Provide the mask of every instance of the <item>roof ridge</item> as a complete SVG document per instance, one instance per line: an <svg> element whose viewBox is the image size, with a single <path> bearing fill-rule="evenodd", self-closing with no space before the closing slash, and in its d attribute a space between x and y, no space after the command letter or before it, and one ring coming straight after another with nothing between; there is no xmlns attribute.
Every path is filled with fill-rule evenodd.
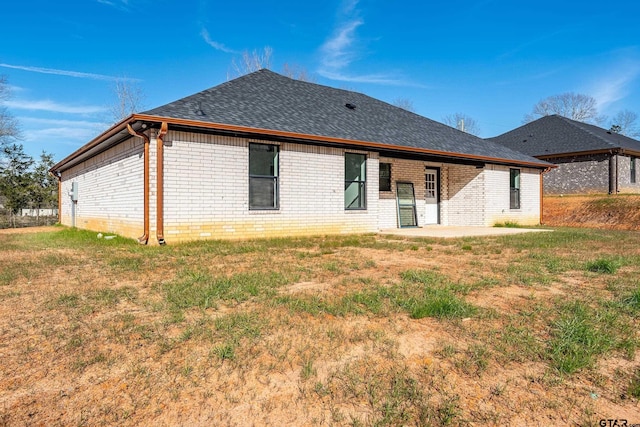
<svg viewBox="0 0 640 427"><path fill-rule="evenodd" d="M614 133L610 130L588 123L575 120L560 116L562 118L569 122L570 125L572 125L602 141L611 148L622 148L624 144L617 143L608 139L605 135L601 135L594 131L594 127L598 132L605 132L613 138L619 138L621 137L629 139L632 141L637 141L623 134Z"/></svg>
<svg viewBox="0 0 640 427"><path fill-rule="evenodd" d="M152 116L185 120L191 123L216 124L267 132L285 132L289 135L303 135L332 138L342 141L366 141L391 147L400 146L416 149L426 149L478 157L499 159L508 162L531 162L533 158L520 152L463 132L417 113L406 110L364 93L293 78L268 69L260 69L142 113Z"/></svg>

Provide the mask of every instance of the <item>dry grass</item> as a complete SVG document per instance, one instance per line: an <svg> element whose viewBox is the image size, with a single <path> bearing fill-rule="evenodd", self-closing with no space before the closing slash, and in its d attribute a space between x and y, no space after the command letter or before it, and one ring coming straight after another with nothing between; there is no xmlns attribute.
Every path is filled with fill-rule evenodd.
<svg viewBox="0 0 640 427"><path fill-rule="evenodd" d="M640 291L640 240L637 233L566 229L524 235L447 240L415 240L371 235L241 242L209 242L160 247L141 247L125 239L97 240L94 233L57 229L35 234L0 234L0 425L381 425L592 425L600 419L618 418L640 423L638 383ZM593 265L614 265L614 270L589 269Z"/></svg>

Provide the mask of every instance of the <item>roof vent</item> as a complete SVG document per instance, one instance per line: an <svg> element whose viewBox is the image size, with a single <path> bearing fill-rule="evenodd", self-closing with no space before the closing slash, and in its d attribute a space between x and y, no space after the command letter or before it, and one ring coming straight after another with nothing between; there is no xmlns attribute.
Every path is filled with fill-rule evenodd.
<svg viewBox="0 0 640 427"><path fill-rule="evenodd" d="M345 107L351 110L355 110L356 109L356 105L351 103L347 103L346 102Z"/></svg>
<svg viewBox="0 0 640 427"><path fill-rule="evenodd" d="M202 104L201 101L198 105L197 109L193 112L197 115L200 116L204 116L205 114L203 110L202 109Z"/></svg>

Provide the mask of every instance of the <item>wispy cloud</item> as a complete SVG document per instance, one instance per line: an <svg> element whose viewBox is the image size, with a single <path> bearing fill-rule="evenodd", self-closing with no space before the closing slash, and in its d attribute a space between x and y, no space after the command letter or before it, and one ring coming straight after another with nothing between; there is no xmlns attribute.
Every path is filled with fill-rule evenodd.
<svg viewBox="0 0 640 427"><path fill-rule="evenodd" d="M598 73L598 78L593 81L588 91L596 100L601 111L605 111L610 105L620 100L625 98L631 93L632 87L640 78L640 58L633 59L629 58L622 59L624 60L612 62L610 71Z"/></svg>
<svg viewBox="0 0 640 427"><path fill-rule="evenodd" d="M421 84L408 81L404 79L394 77L384 74L375 74L353 75L344 74L340 72L333 72L326 70L322 70L322 76L332 80L355 83L364 83L407 87L428 88L428 86Z"/></svg>
<svg viewBox="0 0 640 427"><path fill-rule="evenodd" d="M24 116L18 116L17 118L20 123L31 125L61 126L78 128L91 129L103 129L109 127L110 123L84 120L70 120L48 119Z"/></svg>
<svg viewBox="0 0 640 427"><path fill-rule="evenodd" d="M55 140L56 144L62 144L66 145L77 146L87 142L100 133L100 129L96 129L69 127L47 127L49 128L24 130L23 135L24 142L34 142Z"/></svg>
<svg viewBox="0 0 640 427"><path fill-rule="evenodd" d="M512 73L507 79L500 80L496 80L495 86L511 86L515 85L520 86L527 83L534 82L546 79L559 74L567 69L567 66L564 65L559 67L547 69L543 71L528 74L528 70L525 72L520 73L516 72Z"/></svg>
<svg viewBox="0 0 640 427"><path fill-rule="evenodd" d="M359 0L343 0L339 11L337 23L331 35L320 48L321 57L318 72L321 76L332 80L356 83L368 83L385 85L421 87L421 85L409 82L402 78L386 73L355 74L349 71L349 67L361 56L361 42L357 36L357 30L365 24L364 19L359 16L358 6Z"/></svg>
<svg viewBox="0 0 640 427"><path fill-rule="evenodd" d="M11 100L4 103L9 108L24 110L29 110L44 111L58 113L81 114L90 114L101 113L107 111L107 108L103 106L75 106L62 104L49 100L38 100L34 101L26 100Z"/></svg>
<svg viewBox="0 0 640 427"><path fill-rule="evenodd" d="M25 92L26 90L26 89L20 86L17 86L9 84L5 86L8 90L10 94L22 92Z"/></svg>
<svg viewBox="0 0 640 427"><path fill-rule="evenodd" d="M30 66L14 65L10 64L0 63L0 67L32 72L73 77L78 78L90 79L108 81L126 81L139 82L139 79L124 77L118 77L106 75L74 71Z"/></svg>
<svg viewBox="0 0 640 427"><path fill-rule="evenodd" d="M556 38L561 34L568 31L565 29L560 29L552 32L544 33L525 41L514 47L510 50L499 55L496 59L503 60L509 59L516 56L521 53L529 50L533 47L538 45L548 40L552 40Z"/></svg>
<svg viewBox="0 0 640 427"><path fill-rule="evenodd" d="M341 69L350 65L353 60L357 57L357 52L352 48L355 40L355 30L360 26L364 24L364 21L360 19L354 19L344 23L336 29L332 37L324 43L321 49L323 55L322 62L323 68L331 70Z"/></svg>
<svg viewBox="0 0 640 427"><path fill-rule="evenodd" d="M75 146L80 146L93 138L108 128L110 124L98 121L81 120L49 119L25 116L16 117L23 127L23 139L25 143L29 143L42 145L44 140L48 144ZM42 149L49 150L46 145Z"/></svg>
<svg viewBox="0 0 640 427"><path fill-rule="evenodd" d="M359 55L357 44L358 40L356 34L356 30L364 24L364 20L358 16L359 14L357 8L358 0L343 0L338 13L337 23L331 35L320 48L321 58L320 62L319 74L327 78L335 80L354 81L345 79L345 74L344 69L348 67Z"/></svg>
<svg viewBox="0 0 640 427"><path fill-rule="evenodd" d="M359 2L359 0L344 0L342 4L341 3L341 8L340 13L343 15L347 16L355 12L356 12L356 8Z"/></svg>
<svg viewBox="0 0 640 427"><path fill-rule="evenodd" d="M200 33L200 34L205 42L209 45L215 49L226 53L237 54L238 52L225 46L224 44L217 42L211 39L210 36L209 32L205 29L203 28Z"/></svg>
<svg viewBox="0 0 640 427"><path fill-rule="evenodd" d="M116 8L120 10L129 11L129 0L119 0L121 1L113 0L97 0L98 3L102 4Z"/></svg>

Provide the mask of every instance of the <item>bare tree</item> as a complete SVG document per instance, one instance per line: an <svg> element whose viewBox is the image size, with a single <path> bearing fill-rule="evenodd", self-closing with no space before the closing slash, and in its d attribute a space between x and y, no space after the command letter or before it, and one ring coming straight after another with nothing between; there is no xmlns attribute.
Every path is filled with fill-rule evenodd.
<svg viewBox="0 0 640 427"><path fill-rule="evenodd" d="M456 113L448 115L443 118L443 123L447 125L455 128L462 131L473 135L478 136L480 132L480 128L476 120L469 116L463 113Z"/></svg>
<svg viewBox="0 0 640 427"><path fill-rule="evenodd" d="M598 115L597 106L597 101L592 96L570 92L561 94L550 96L539 101L533 108L532 112L524 117L523 122L526 123L533 121L541 117L555 114L578 121L585 122L601 123L604 118Z"/></svg>
<svg viewBox="0 0 640 427"><path fill-rule="evenodd" d="M293 79L302 81L316 83L316 78L308 72L305 68L298 65L289 65L288 63L284 63L282 70L282 74Z"/></svg>
<svg viewBox="0 0 640 427"><path fill-rule="evenodd" d="M20 129L17 120L8 112L7 108L2 105L2 102L10 98L10 90L5 76L0 76L0 146L8 144L11 140L20 138Z"/></svg>
<svg viewBox="0 0 640 427"><path fill-rule="evenodd" d="M400 97L395 99L391 104L397 107L415 113L415 108L412 100L411 100L407 98Z"/></svg>
<svg viewBox="0 0 640 427"><path fill-rule="evenodd" d="M611 120L611 130L615 132L632 138L636 138L640 137L640 129L637 122L638 114L629 110L623 110L616 114Z"/></svg>
<svg viewBox="0 0 640 427"><path fill-rule="evenodd" d="M123 78L116 80L113 88L115 99L111 109L111 118L114 123L124 119L133 113L138 112L143 108L144 94L140 87L130 79Z"/></svg>
<svg viewBox="0 0 640 427"><path fill-rule="evenodd" d="M261 52L254 50L250 52L247 50L243 51L239 59L235 58L232 58L231 69L227 77L232 78L237 77L257 71L265 68L270 69L272 64L271 64L273 52L272 48L266 45Z"/></svg>

